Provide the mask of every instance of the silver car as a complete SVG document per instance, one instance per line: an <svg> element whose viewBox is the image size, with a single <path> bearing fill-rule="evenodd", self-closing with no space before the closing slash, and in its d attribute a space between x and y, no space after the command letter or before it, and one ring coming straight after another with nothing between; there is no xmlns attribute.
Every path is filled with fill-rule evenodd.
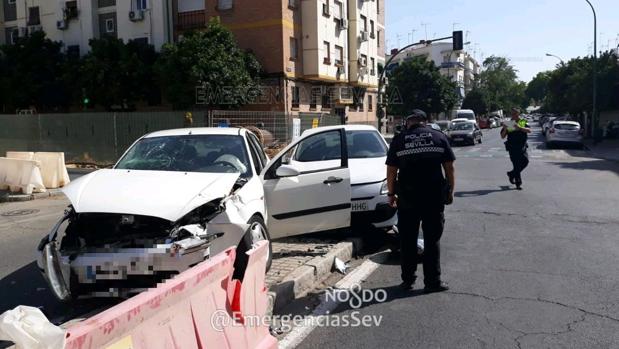
<svg viewBox="0 0 619 349"><path fill-rule="evenodd" d="M549 148L561 144L569 144L583 147L583 130L578 122L572 121L554 121L548 129L546 133L546 144Z"/></svg>

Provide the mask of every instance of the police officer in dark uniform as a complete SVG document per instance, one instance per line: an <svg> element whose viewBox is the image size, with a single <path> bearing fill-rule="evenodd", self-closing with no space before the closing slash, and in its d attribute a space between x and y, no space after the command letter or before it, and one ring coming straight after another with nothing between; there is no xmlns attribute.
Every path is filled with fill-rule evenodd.
<svg viewBox="0 0 619 349"><path fill-rule="evenodd" d="M443 133L426 126L427 117L425 111L415 110L406 119L406 130L394 137L389 149L387 159L387 176L390 204L398 209L398 228L401 244L402 289L411 289L416 279L417 259L417 243L420 225L422 226L425 244L423 258L425 293L439 292L448 290L447 285L441 281L440 256L439 242L444 228L444 206L452 203L455 182L454 165L455 157L447 138ZM396 179L398 188L396 193Z"/></svg>
<svg viewBox="0 0 619 349"><path fill-rule="evenodd" d="M501 136L503 139L507 138L505 145L513 165L513 170L508 172L507 173L510 183L515 184L518 190L522 190L522 179L521 174L526 167L528 166L529 162L527 150L528 148L528 134L532 132L526 120L520 118L520 112L518 108L513 108L511 116L510 124L504 124L501 130Z"/></svg>

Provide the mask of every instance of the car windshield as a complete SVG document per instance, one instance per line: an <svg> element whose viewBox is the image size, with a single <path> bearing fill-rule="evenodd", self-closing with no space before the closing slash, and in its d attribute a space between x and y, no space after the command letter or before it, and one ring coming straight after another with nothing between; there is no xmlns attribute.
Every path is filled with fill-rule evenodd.
<svg viewBox="0 0 619 349"><path fill-rule="evenodd" d="M467 112L458 112L457 114L457 118L462 118L466 119L473 120L475 119L475 115L473 113Z"/></svg>
<svg viewBox="0 0 619 349"><path fill-rule="evenodd" d="M463 123L457 123L453 125L452 126L452 130L456 131L469 130L473 130L474 126L474 125L470 123L466 123L462 122Z"/></svg>
<svg viewBox="0 0 619 349"><path fill-rule="evenodd" d="M347 142L349 158L353 159L366 158L372 158L385 157L387 152L387 148L382 138L378 132L374 131L347 131Z"/></svg>
<svg viewBox="0 0 619 349"><path fill-rule="evenodd" d="M199 172L208 173L240 173L243 178L249 176L249 163L244 141L241 136L227 135L185 135L181 136L168 136L144 138L137 142L116 165L115 169L165 171Z"/></svg>

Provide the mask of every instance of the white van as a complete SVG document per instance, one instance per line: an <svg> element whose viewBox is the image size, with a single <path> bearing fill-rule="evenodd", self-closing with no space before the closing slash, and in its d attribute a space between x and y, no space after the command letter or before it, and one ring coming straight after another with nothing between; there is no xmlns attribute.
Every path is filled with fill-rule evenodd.
<svg viewBox="0 0 619 349"><path fill-rule="evenodd" d="M477 122L475 113L473 110L465 109L460 109L462 110L457 110L453 112L452 119L467 119L472 121Z"/></svg>

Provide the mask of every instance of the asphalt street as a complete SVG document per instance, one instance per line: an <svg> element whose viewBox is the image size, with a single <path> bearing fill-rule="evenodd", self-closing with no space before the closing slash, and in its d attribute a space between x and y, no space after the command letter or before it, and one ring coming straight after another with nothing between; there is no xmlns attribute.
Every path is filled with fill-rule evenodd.
<svg viewBox="0 0 619 349"><path fill-rule="evenodd" d="M383 315L381 325L373 327L318 327L305 339L300 348L592 348L619 348L619 168L619 163L587 157L589 152L581 150L545 150L538 128L531 137L531 164L524 174L524 191L516 191L508 182L505 172L511 169L498 130L485 131L484 144L476 146L456 148L457 193L455 203L446 209L447 225L442 241L442 277L452 288L446 293L423 295L423 276L417 280L416 289L410 292L402 291L396 286L400 283L399 261L393 257L372 274L363 285L363 289L386 290L388 297L385 302L369 301L357 310L344 303L332 315L352 315L352 311L359 311L359 315Z"/></svg>

